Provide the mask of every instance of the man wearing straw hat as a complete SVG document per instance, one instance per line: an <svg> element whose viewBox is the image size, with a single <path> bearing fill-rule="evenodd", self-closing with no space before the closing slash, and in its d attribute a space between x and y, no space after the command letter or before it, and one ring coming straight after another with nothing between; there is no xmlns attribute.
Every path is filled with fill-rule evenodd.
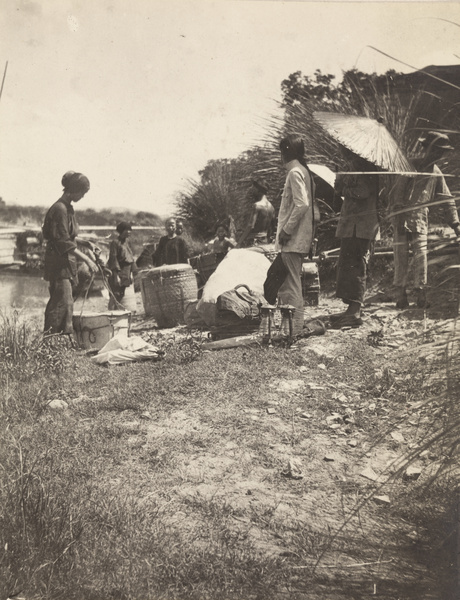
<svg viewBox="0 0 460 600"><path fill-rule="evenodd" d="M344 157L351 166L351 170L361 174L344 174L337 176L335 184L335 197L344 197L336 232L336 237L340 238L340 250L337 268L336 297L341 299L347 306L346 312L342 313L331 315L331 327L337 329L344 327L358 327L362 325L361 310L363 305L367 282L367 271L371 245L377 234L379 227L379 223L377 207L379 195L379 176L374 174L365 174L375 170L375 166L343 146L341 150Z"/></svg>
<svg viewBox="0 0 460 600"><path fill-rule="evenodd" d="M425 156L420 160L417 166L419 171L433 173L434 176L422 175L411 178L403 177L395 184L394 192L395 196L393 222L394 236L393 240L394 260L394 284L396 295L396 306L401 309L409 307L407 292L409 257L409 246L413 247L413 280L417 306L422 309L428 307L426 295L427 275L427 255L428 215L430 204L443 203L446 221L459 237L460 233L460 225L456 205L440 169L436 163L442 158L447 151L453 150L447 135L434 131L429 131L418 140L425 152Z"/></svg>

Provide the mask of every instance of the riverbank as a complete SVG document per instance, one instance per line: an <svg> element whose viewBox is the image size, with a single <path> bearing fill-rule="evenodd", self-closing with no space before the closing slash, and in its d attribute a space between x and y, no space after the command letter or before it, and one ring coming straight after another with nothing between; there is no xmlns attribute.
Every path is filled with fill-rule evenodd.
<svg viewBox="0 0 460 600"><path fill-rule="evenodd" d="M288 350L279 348L244 348L204 353L199 335L191 338L184 329L158 331L138 322L138 332L165 350L165 360L107 368L96 366L82 351L71 351L61 339L38 353L31 326L17 328L28 350L2 371L2 449L0 597L49 598L197 599L236 598L326 598L336 600L367 597L453 599L455 586L456 454L458 375L455 334L457 298L451 287L432 297L432 306L426 313L413 308L402 312L382 304L367 306L365 324L358 330L328 331L325 336L304 340ZM340 309L338 301L322 296L320 310L325 315Z"/></svg>

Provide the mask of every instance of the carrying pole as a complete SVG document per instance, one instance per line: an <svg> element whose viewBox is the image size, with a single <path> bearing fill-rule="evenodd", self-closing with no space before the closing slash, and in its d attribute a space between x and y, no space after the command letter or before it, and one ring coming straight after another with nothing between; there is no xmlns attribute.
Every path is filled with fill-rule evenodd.
<svg viewBox="0 0 460 600"><path fill-rule="evenodd" d="M6 78L7 69L8 65L8 61L6 61L3 77L1 86L0 91L0 100L2 95L5 80Z"/></svg>

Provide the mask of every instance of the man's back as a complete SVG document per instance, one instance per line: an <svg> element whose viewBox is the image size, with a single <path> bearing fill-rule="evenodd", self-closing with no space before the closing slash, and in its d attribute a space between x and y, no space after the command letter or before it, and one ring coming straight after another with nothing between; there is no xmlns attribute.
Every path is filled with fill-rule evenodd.
<svg viewBox="0 0 460 600"><path fill-rule="evenodd" d="M252 232L255 234L265 233L269 237L273 231L273 225L275 217L275 210L273 206L264 195L261 199L254 204L255 218Z"/></svg>

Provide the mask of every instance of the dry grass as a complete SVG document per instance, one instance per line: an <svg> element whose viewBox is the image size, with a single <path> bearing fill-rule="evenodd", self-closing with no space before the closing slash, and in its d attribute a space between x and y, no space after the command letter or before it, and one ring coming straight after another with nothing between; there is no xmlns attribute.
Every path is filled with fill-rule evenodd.
<svg viewBox="0 0 460 600"><path fill-rule="evenodd" d="M410 352L383 356L381 348L366 345L366 338L332 334L291 350L261 348L204 353L195 345L164 337L158 341L168 350L164 361L107 368L93 366L87 357L67 351L69 364L61 373L38 369L33 380L17 379L18 370L10 372L1 397L0 498L0 597L21 593L26 598L124 598L129 599L210 598L358 598L371 596L375 587L389 598L450 598L452 534L453 472L445 459L455 447L454 415L458 381L454 364L433 358L422 364L413 351L419 342L414 338ZM387 454L416 461L423 447L437 458L424 460L427 473L436 465L433 476L407 482L387 468L380 456ZM389 508L372 503L377 485L357 474L370 458L380 464L388 482L381 491L392 495ZM325 422L330 413L342 410L340 394L344 393L354 418L336 434ZM296 480L283 476L288 459L300 459L305 478ZM400 425L416 444L412 449L398 444L388 435ZM66 400L69 410L54 412L47 407L52 399ZM436 377L441 366L448 364L450 376ZM430 341L419 322L420 343ZM360 442L355 450L345 443L352 438ZM336 461L323 460L330 451L336 453ZM407 421L420 418L416 431Z"/></svg>

